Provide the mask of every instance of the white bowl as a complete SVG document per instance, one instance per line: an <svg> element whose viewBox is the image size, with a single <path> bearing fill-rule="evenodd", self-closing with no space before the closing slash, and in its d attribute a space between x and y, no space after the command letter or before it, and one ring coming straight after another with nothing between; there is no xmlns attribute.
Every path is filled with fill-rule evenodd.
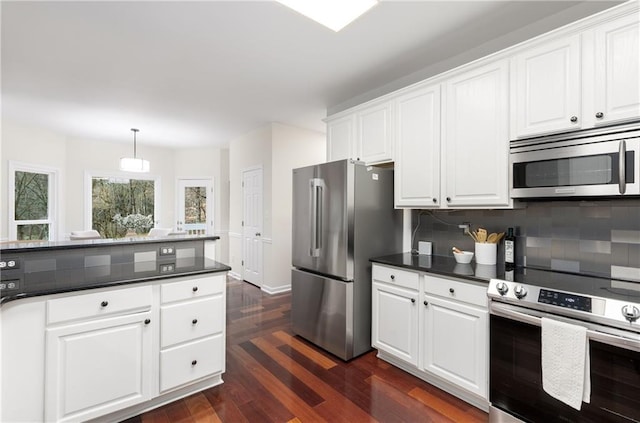
<svg viewBox="0 0 640 423"><path fill-rule="evenodd" d="M455 259L457 263L466 264L470 263L474 255L474 253L469 251L462 251L461 253L453 252Z"/></svg>

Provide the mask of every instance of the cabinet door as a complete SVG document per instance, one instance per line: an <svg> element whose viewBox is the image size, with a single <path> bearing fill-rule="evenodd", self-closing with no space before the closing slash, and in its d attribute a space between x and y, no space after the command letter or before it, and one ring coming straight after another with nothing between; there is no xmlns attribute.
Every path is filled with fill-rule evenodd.
<svg viewBox="0 0 640 423"><path fill-rule="evenodd" d="M594 39L595 45L595 72L593 84L594 94L594 120L596 124L603 124L618 121L640 118L640 52L639 38L640 28L638 15L631 15L600 26L595 29Z"/></svg>
<svg viewBox="0 0 640 423"><path fill-rule="evenodd" d="M327 161L333 161L351 158L354 158L355 136L355 115L349 115L344 117L329 121L327 124Z"/></svg>
<svg viewBox="0 0 640 423"><path fill-rule="evenodd" d="M415 366L418 364L418 311L417 302L419 295L417 291L403 289L374 281L372 288L372 345L376 348L399 358Z"/></svg>
<svg viewBox="0 0 640 423"><path fill-rule="evenodd" d="M374 105L357 112L356 116L357 122L357 134L356 157L368 164L387 162L392 161L392 150L393 146L392 139L392 103L388 101L381 104Z"/></svg>
<svg viewBox="0 0 640 423"><path fill-rule="evenodd" d="M473 70L457 76L446 82L446 94L444 98L446 118L442 144L443 162L445 167L443 187L446 207L467 206L509 206L508 127L508 62L503 60Z"/></svg>
<svg viewBox="0 0 640 423"><path fill-rule="evenodd" d="M148 400L151 396L152 358L152 325L144 322L151 316L151 312L146 312L54 328L46 330L45 421L83 421Z"/></svg>
<svg viewBox="0 0 640 423"><path fill-rule="evenodd" d="M440 199L440 85L422 87L400 97L396 100L395 135L396 142L394 175L395 195L395 207L420 207L439 206Z"/></svg>
<svg viewBox="0 0 640 423"><path fill-rule="evenodd" d="M511 134L515 138L528 137L549 132L577 129L581 128L581 107L580 34L569 37L546 43L516 55L513 60L513 87L514 93L512 109L512 119L515 123L515 133Z"/></svg>
<svg viewBox="0 0 640 423"><path fill-rule="evenodd" d="M421 337L422 343L423 365L424 370L433 373L458 386L483 398L487 398L488 340L488 311L427 295L424 301L423 323Z"/></svg>

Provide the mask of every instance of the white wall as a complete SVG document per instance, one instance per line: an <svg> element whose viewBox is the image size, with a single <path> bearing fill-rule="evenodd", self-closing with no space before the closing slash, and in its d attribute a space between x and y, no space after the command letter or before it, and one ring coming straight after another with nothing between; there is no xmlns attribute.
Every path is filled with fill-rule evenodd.
<svg viewBox="0 0 640 423"><path fill-rule="evenodd" d="M231 141L229 149L229 264L232 268L232 273L238 276L242 276L242 238L243 201L242 196L242 171L252 167L261 166L263 170L263 240L268 241L271 236L271 204L270 200L271 192L271 125L267 125Z"/></svg>
<svg viewBox="0 0 640 423"><path fill-rule="evenodd" d="M122 143L113 143L69 137L3 119L2 124L0 196L3 205L0 217L0 239L8 238L8 218L7 214L8 194L8 161L17 161L54 167L60 170L59 191L58 238L63 239L70 231L88 228L85 210L85 171L119 174L119 158L132 154L132 144L126 141ZM228 226L228 150L215 148L175 149L149 146L138 143L138 154L151 162L151 174L160 177L159 227L175 227L176 200L175 193L177 177L206 177L214 179L214 219L214 229L221 232L220 248L216 248L216 258L224 263L228 258L226 242L226 233Z"/></svg>
<svg viewBox="0 0 640 423"><path fill-rule="evenodd" d="M221 237L217 242L216 259L224 263L228 263L228 219L229 215L228 162L229 157L228 150L210 147L175 150L175 179L213 179L214 189L214 208L213 212L214 224L214 234ZM178 208L174 207L174 219L170 222L175 224L175 214ZM171 224L167 226L175 226Z"/></svg>
<svg viewBox="0 0 640 423"><path fill-rule="evenodd" d="M3 205L0 211L0 240L8 238L8 180L9 174L8 161L16 161L41 165L59 169L58 191L60 198L64 198L66 189L64 183L66 179L66 138L58 134L40 129L26 126L3 120L1 134L1 158L0 165L1 169L0 176L0 201ZM56 212L58 216L65 216L65 201L60 201ZM57 234L64 233L65 229L64 219L58 218Z"/></svg>
<svg viewBox="0 0 640 423"><path fill-rule="evenodd" d="M66 221L67 231L90 229L88 219L86 215L85 200L89 182L86 177L85 171L108 174L122 174L119 170L119 161L121 157L132 155L132 144L124 143L114 143L74 138L67 138L67 161L66 165L67 173L67 194L64 198L67 206ZM137 156L150 161L151 171L144 176L160 176L160 203L157 218L159 227L173 227L174 217L175 192L174 173L174 151L168 148L152 147L138 143Z"/></svg>
<svg viewBox="0 0 640 423"><path fill-rule="evenodd" d="M269 276L270 283L269 288L273 291L279 291L290 288L291 282L292 232L292 170L296 168L324 162L326 158L326 139L325 134L275 123L273 127L272 154L273 180L272 195L272 242L269 260L265 262L265 274Z"/></svg>
<svg viewBox="0 0 640 423"><path fill-rule="evenodd" d="M263 278L262 289L270 293L279 292L290 289L291 247L291 172L294 168L325 161L326 153L325 134L276 123L272 123L232 141L229 148L230 214L229 264L236 275L242 276L242 227L241 223L243 206L241 179L243 169L259 166L263 168Z"/></svg>

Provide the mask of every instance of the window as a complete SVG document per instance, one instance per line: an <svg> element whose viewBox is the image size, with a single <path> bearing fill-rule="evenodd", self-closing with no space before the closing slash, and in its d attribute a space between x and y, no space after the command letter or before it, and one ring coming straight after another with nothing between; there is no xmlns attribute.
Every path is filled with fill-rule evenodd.
<svg viewBox="0 0 640 423"><path fill-rule="evenodd" d="M118 238L123 237L131 231L141 234L149 231L159 219L157 213L159 185L159 178L129 177L121 176L89 175L88 179L90 188L89 196L90 200L89 220L91 224L91 228L96 230L105 238Z"/></svg>
<svg viewBox="0 0 640 423"><path fill-rule="evenodd" d="M57 169L16 162L9 162L10 173L9 184L9 235L12 240L55 240L56 207Z"/></svg>

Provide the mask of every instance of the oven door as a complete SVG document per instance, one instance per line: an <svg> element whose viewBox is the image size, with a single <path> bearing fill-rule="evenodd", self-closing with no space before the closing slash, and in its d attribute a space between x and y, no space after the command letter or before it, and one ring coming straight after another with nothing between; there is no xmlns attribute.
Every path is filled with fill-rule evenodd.
<svg viewBox="0 0 640 423"><path fill-rule="evenodd" d="M639 167L640 138L629 138L620 140L565 146L537 146L529 151L525 148L513 149L510 155L512 171L511 198L537 198L579 196L605 196L640 195L640 171Z"/></svg>
<svg viewBox="0 0 640 423"><path fill-rule="evenodd" d="M493 308L490 317L490 400L492 408L489 421L506 421L500 417L504 413L526 422L636 422L640 421L640 340L630 340L598 332L592 329L588 330L591 367L591 399L589 404L583 403L580 412L548 395L542 388L541 353L541 330L538 318L547 314L524 309L526 311L513 311L515 307L500 305L500 312Z"/></svg>

